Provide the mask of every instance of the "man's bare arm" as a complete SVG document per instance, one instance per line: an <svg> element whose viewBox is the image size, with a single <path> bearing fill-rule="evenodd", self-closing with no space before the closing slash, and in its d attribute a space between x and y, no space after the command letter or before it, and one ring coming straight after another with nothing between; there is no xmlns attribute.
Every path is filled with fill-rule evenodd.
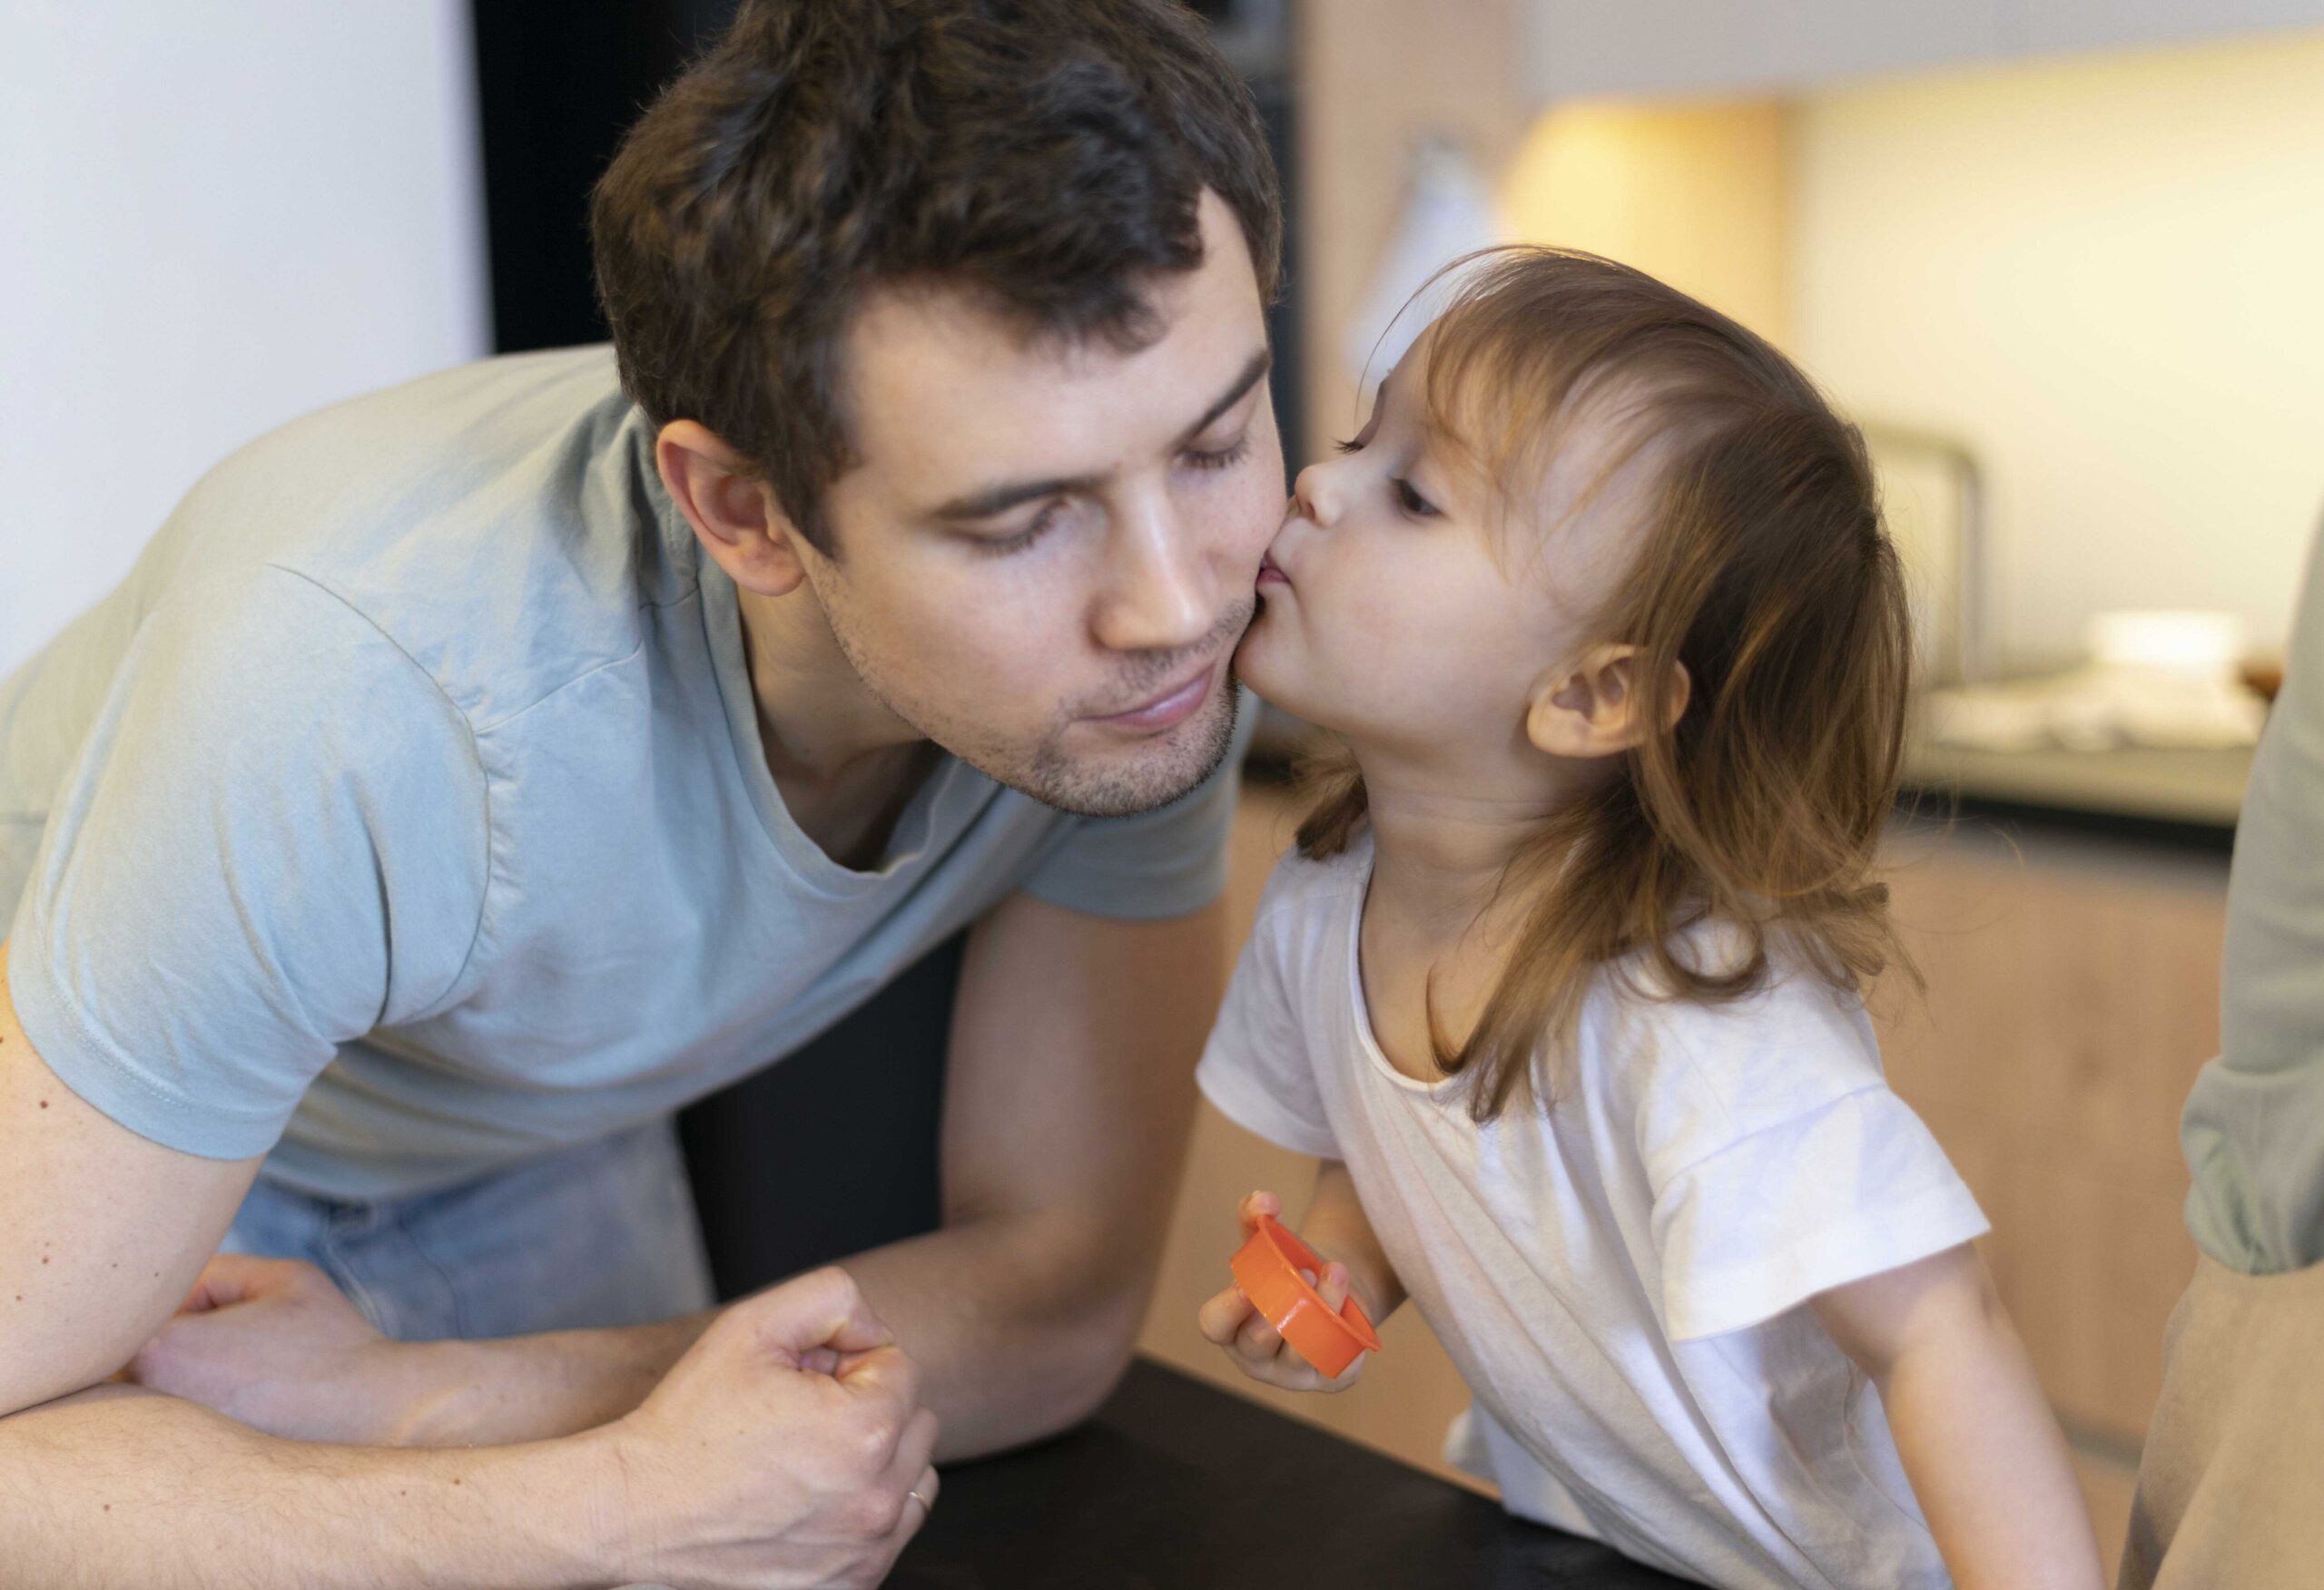
<svg viewBox="0 0 2324 1590"><path fill-rule="evenodd" d="M0 1420L0 1556L14 1581L45 1586L162 1590L230 1583L256 1590L409 1585L517 1587L605 1584L619 1516L618 1467L592 1438L513 1448L399 1451L296 1443L261 1435L199 1406L129 1386L101 1386Z"/></svg>
<svg viewBox="0 0 2324 1590"><path fill-rule="evenodd" d="M1088 1417L1120 1377L1146 1310L1180 1177L1195 1104L1194 1068L1223 995L1226 968L1225 906L1217 902L1183 918L1144 923L1094 918L1019 895L978 928L964 966L950 1055L942 1153L946 1230L865 1255L847 1265L924 1369L927 1397L943 1420L947 1456L967 1457L1033 1439Z"/></svg>
<svg viewBox="0 0 2324 1590"><path fill-rule="evenodd" d="M923 1396L942 1418L944 1458L968 1457L1038 1438L1087 1416L1127 1362L1162 1244L1192 1116L1194 1066L1226 979L1223 906L1154 924L1098 918L1019 896L976 928L965 962L953 1026L942 1134L944 1229L843 1261L924 1372ZM714 1310L640 1328L560 1332L485 1341L381 1345L372 1366L336 1380L322 1417L351 1419L346 1438L424 1444L523 1442L586 1429L623 1415L716 1316ZM241 1343L162 1343L151 1359L156 1383L222 1404L237 1359L257 1352L278 1363L319 1334L287 1311L268 1328L219 1318L216 1331L245 1330ZM345 1310L338 1300L318 1296L306 1308Z"/></svg>
<svg viewBox="0 0 2324 1590"><path fill-rule="evenodd" d="M303 1441L260 1433L211 1408L139 1387L100 1383L176 1302L231 1220L254 1164L202 1160L151 1143L120 1127L64 1088L21 1029L5 978L6 947L0 944L0 1558L9 1583L77 1587L445 1585L589 1585L660 1578L712 1587L875 1583L926 1515L908 1493L933 1497L934 1417L917 1407L917 1375L848 1278L833 1271L800 1278L725 1311L615 1424L571 1439L414 1451Z"/></svg>
<svg viewBox="0 0 2324 1590"><path fill-rule="evenodd" d="M382 1453L290 1444L257 1435L204 1408L124 1386L98 1386L174 1308L234 1214L257 1163L209 1161L161 1147L116 1125L65 1087L34 1049L7 992L5 945L0 945L0 1557L14 1582L63 1585L166 1585L219 1581L285 1585L429 1582L500 1585L555 1583L591 1522L569 1516L594 1452ZM435 1523L424 1535L399 1526L419 1509L382 1505L416 1495ZM526 1525L489 1516L505 1506ZM421 1544L449 1556L418 1557Z"/></svg>
<svg viewBox="0 0 2324 1590"><path fill-rule="evenodd" d="M0 1416L94 1384L121 1366L182 1299L233 1217L259 1163L207 1160L161 1147L119 1126L66 1088L35 1051L17 1018L7 977L8 946L0 942Z"/></svg>

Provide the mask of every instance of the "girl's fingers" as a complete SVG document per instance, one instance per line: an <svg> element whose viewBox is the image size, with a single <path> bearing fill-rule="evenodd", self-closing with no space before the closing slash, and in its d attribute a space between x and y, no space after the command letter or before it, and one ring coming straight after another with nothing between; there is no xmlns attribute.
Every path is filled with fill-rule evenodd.
<svg viewBox="0 0 2324 1590"><path fill-rule="evenodd" d="M1265 1319L1255 1311L1246 1319L1235 1336L1234 1344L1236 1350L1247 1358L1257 1359L1271 1359L1283 1350L1282 1337Z"/></svg>
<svg viewBox="0 0 2324 1590"><path fill-rule="evenodd" d="M1261 1214L1280 1220L1282 1210L1281 1201L1275 1194L1264 1191L1256 1191L1246 1195L1237 1204L1237 1216L1246 1238L1256 1231Z"/></svg>
<svg viewBox="0 0 2324 1590"><path fill-rule="evenodd" d="M1197 1326L1204 1337L1216 1345L1225 1346L1231 1344L1246 1320L1253 1317L1253 1309L1237 1286L1231 1286L1205 1301L1197 1310Z"/></svg>
<svg viewBox="0 0 2324 1590"><path fill-rule="evenodd" d="M1326 1263L1321 1281L1317 1285L1318 1294L1326 1307L1335 1312L1341 1310L1350 1292L1350 1277L1345 1266L1336 1261Z"/></svg>

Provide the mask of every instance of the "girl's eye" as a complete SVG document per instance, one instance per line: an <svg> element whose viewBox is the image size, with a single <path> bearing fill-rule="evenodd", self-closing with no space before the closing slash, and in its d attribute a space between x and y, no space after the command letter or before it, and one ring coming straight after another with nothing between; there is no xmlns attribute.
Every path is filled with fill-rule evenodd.
<svg viewBox="0 0 2324 1590"><path fill-rule="evenodd" d="M1331 444L1335 451L1343 455L1353 454L1361 450L1364 445L1364 439L1360 436L1356 437L1345 439L1334 439Z"/></svg>
<svg viewBox="0 0 2324 1590"><path fill-rule="evenodd" d="M1393 477L1392 483L1400 505L1406 512L1422 518L1436 516L1438 511L1435 506L1419 494L1407 480L1402 477Z"/></svg>
<svg viewBox="0 0 2324 1590"><path fill-rule="evenodd" d="M1059 505L1054 502L1044 507L1023 531L1007 537L995 539L973 538L972 545L980 555L999 556L1023 551L1029 547L1054 525L1059 511Z"/></svg>
<svg viewBox="0 0 2324 1590"><path fill-rule="evenodd" d="M1187 462L1194 468L1212 471L1228 469L1240 463L1249 454L1250 437L1247 432L1229 447L1211 451L1191 450L1186 454Z"/></svg>

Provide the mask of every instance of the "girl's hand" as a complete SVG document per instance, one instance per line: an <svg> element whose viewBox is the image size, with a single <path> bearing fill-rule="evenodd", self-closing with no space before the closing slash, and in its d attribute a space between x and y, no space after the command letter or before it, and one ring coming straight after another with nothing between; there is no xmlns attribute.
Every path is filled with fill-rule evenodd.
<svg viewBox="0 0 2324 1590"><path fill-rule="evenodd" d="M1368 1354L1360 1356L1336 1379L1326 1379L1295 1351L1253 1307L1238 1286L1231 1285L1205 1302L1198 1310L1197 1325L1205 1338L1225 1349L1246 1374L1262 1382L1289 1390L1337 1392L1345 1389L1358 1379ZM1330 1261L1320 1278L1306 1270L1299 1271L1334 1311L1341 1308L1350 1292L1350 1275L1344 1264ZM1256 1232L1261 1214L1280 1218L1281 1200L1268 1192L1254 1192L1242 1200L1236 1209L1246 1240Z"/></svg>

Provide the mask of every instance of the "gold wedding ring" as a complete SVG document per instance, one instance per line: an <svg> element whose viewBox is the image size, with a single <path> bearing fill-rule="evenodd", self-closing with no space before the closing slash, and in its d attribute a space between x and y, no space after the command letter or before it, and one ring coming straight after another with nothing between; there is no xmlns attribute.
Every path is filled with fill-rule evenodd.
<svg viewBox="0 0 2324 1590"><path fill-rule="evenodd" d="M916 1489L911 1489L907 1492L911 1499L919 1503L922 1508L924 1517L932 1516L932 1504Z"/></svg>

